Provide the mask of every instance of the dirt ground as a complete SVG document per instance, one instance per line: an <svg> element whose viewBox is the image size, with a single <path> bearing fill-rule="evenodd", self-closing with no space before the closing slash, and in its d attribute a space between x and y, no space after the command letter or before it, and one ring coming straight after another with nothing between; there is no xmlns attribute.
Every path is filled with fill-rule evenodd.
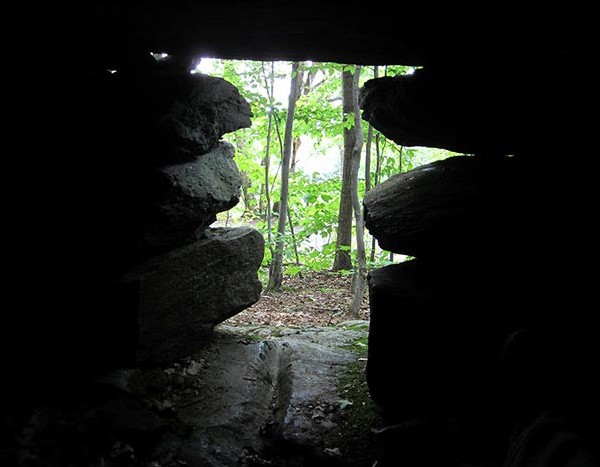
<svg viewBox="0 0 600 467"><path fill-rule="evenodd" d="M261 298L256 304L229 319L225 323L234 324L278 326L296 326L300 327L315 326L328 326L352 319L369 320L368 295L366 291L358 317L350 317L346 314L352 298L351 287L352 276L328 272L309 272L301 276L285 277L281 292L275 292L263 291Z"/></svg>

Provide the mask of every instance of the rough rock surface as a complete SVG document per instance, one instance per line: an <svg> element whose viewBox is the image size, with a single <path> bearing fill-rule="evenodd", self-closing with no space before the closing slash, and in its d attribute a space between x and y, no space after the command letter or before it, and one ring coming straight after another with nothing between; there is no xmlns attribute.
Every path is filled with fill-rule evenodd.
<svg viewBox="0 0 600 467"><path fill-rule="evenodd" d="M196 428L181 450L181 456L194 466L203 461L214 467L225 467L242 463L268 459L269 451L273 452L273 447L287 451L287 456L294 458L307 458L307 466L330 457L325 450L337 447L335 427L340 423L340 398L336 389L337 376L342 367L357 358L349 351L339 348L340 344L358 337L358 332L331 330L325 328L306 331L282 330L283 337L278 339L268 338L260 342L226 341L213 361L208 365L206 374L211 376L200 393L214 394L209 400L200 400L194 405L179 411L179 417L185 424ZM285 461L280 465L289 465Z"/></svg>
<svg viewBox="0 0 600 467"><path fill-rule="evenodd" d="M389 4L381 0L369 4L370 10L387 13L377 20L381 28L373 31L365 27L365 4L357 0L349 0L342 11L335 5L313 0L297 3L268 2L250 3L239 0L227 0L215 3L184 3L174 6L164 1L146 5L113 3L102 0L93 6L79 5L69 10L70 15L58 15L64 11L51 11L59 28L45 38L76 50L89 51L92 43L100 56L112 57L114 66L123 61L134 46L148 50L183 54L193 57L205 56L265 60L294 60L335 61L339 63L365 63L426 65L436 59L469 64L465 57L475 60L486 54L500 55L508 63L518 57L529 57L535 53L550 55L557 50L565 53L584 46L580 37L583 15L581 9L570 5L546 6L541 13L544 21L539 21L539 12L524 12L515 4L509 4L489 15L487 9L462 3L442 4L433 8L417 3L402 3L402 15L408 20L399 29L397 16L389 8ZM42 20L48 17L36 11L28 19L41 22L31 29L41 34L50 28ZM32 37L11 32L14 21L2 32L17 44ZM76 35L79 40L67 42L66 38ZM27 7L15 4L12 8Z"/></svg>
<svg viewBox="0 0 600 467"><path fill-rule="evenodd" d="M135 311L136 335L124 337L131 340L136 339L135 347L130 354L133 361L128 363L145 365L165 363L189 354L205 339L215 325L253 304L260 298L261 286L257 274L264 252L264 239L258 231L245 227L233 229L211 229L206 231L198 241L149 260L123 277L124 286L138 291L138 307Z"/></svg>
<svg viewBox="0 0 600 467"><path fill-rule="evenodd" d="M178 466L182 465L220 467L269 465L283 467L312 466L360 467L372 465L378 454L370 427L361 425L359 434L344 430L354 411L368 410L357 400L347 400L339 381L349 364L357 363L359 356L347 347L365 339L368 322L350 322L352 330L344 327L311 329L219 326L214 340L187 357L163 368L112 370L95 379L91 387L65 388L64 401L40 402L24 410L9 410L0 427L2 446L0 461L5 465L60 467L67 465L121 467ZM364 452L353 454L355 445L368 439Z"/></svg>
<svg viewBox="0 0 600 467"><path fill-rule="evenodd" d="M216 220L216 214L227 210L238 204L242 179L234 159L234 146L225 142L220 142L213 150L188 162L160 167L153 172L145 188L148 193L147 224L144 229L141 249L151 251L162 250L184 244L194 237L195 231L202 232Z"/></svg>
<svg viewBox="0 0 600 467"><path fill-rule="evenodd" d="M484 460L501 456L508 433L506 429L509 400L500 383L500 356L504 342L515 325L517 313L512 311L510 298L502 296L497 284L503 284L495 274L495 262L486 269L465 265L441 269L438 265L417 259L371 271L368 279L371 310L367 372L369 391L376 403L382 407L388 419L398 424L424 421L424 426L417 427L413 446L411 434L400 429L392 438L390 454L401 443L407 443L407 453L419 460L419 446L426 447L428 453L449 451L467 455L473 465L485 465Z"/></svg>
<svg viewBox="0 0 600 467"><path fill-rule="evenodd" d="M436 399L431 394L439 390L443 367L440 354L442 330L447 329L444 323L445 317L435 305L434 282L430 274L417 260L372 270L368 277L369 295L371 310L367 372L367 380L371 396L376 403L405 419L432 407ZM389 375L395 373L399 375L398 384L390 384Z"/></svg>
<svg viewBox="0 0 600 467"><path fill-rule="evenodd" d="M140 148L137 155L145 165L152 162L163 163L177 163L183 161L194 160L197 156L208 152L214 148L224 134L243 128L250 127L252 114L249 104L232 84L221 78L200 74L191 74L185 70L180 71L169 68L162 70L157 64L154 69L138 71L131 73L116 74L105 81L107 97L114 100L116 122L120 123L124 137L129 139L132 146Z"/></svg>
<svg viewBox="0 0 600 467"><path fill-rule="evenodd" d="M424 426L414 428L422 439L414 446L425 445L430 453L448 445L463 457L466 465L484 465L493 458L502 458L516 418L521 423L523 414L515 414L515 397L528 400L524 406L535 412L537 403L565 411L588 433L598 433L594 419L598 413L597 382L591 382L592 355L597 355L598 342L589 335L596 330L579 310L570 310L571 323L560 312L555 315L539 305L540 291L532 302L527 296L532 293L531 267L520 263L516 268L513 257L495 258L493 245L479 252L478 258L460 256L458 261L425 261L418 259L373 270L369 276L369 291L371 308L367 373L370 395L384 410L387 418L401 425L424 421ZM529 341L517 351L519 356L506 365L505 350L509 337L518 329L526 329ZM396 435L390 435L389 452L394 456L400 443L412 444L413 436L405 429L398 429ZM433 432L443 433L439 448L432 447Z"/></svg>
<svg viewBox="0 0 600 467"><path fill-rule="evenodd" d="M70 56L71 66L66 66L59 75L54 73L46 86L49 91L33 106L19 102L19 112L36 107L40 113L36 139L18 123L7 129L32 156L19 156L19 165L28 159L37 169L27 168L32 193L37 192L41 203L35 223L29 214L28 203L15 204L10 217L17 227L14 231L15 245L29 245L27 261L14 261L14 281L9 288L19 297L28 297L27 312L19 314L11 328L19 345L14 367L23 373L14 379L25 382L32 366L55 375L59 367L70 375L69 367L84 364L86 369L107 365L107 342L121 341L121 334L130 335L137 327L135 320L124 323L135 314L126 311L128 306L137 307L135 286L113 292L116 279L162 249L175 248L193 240L192 231L209 223L208 212L191 212L203 204L192 197L200 195L186 184L206 180L178 173L177 189L170 185L162 219L154 217L162 205L151 204L160 192L149 177L157 168L189 161L191 166L207 165L216 175L207 194L218 199L205 199L209 212L228 208L235 202L234 188L237 172L230 157L230 149L220 146L218 140L224 132L250 125L250 108L232 85L218 78L189 74L189 67L182 70L155 63L145 68L121 68L112 73L105 66L75 70L78 57ZM150 217L152 231L146 242L157 241L159 248L140 251L148 225L148 205L157 207ZM34 261L38 264L36 279L24 280L26 267ZM21 79L23 71L14 69L15 91L29 86ZM163 182L170 184L178 167L162 173ZM214 145L217 152L201 162L197 157ZM220 154L221 169L208 161ZM140 57L156 62L146 50ZM42 225L44 241L35 240ZM40 312L43 307L57 310L52 314ZM223 186L229 183L232 194L225 194ZM36 146L46 140L46 153ZM127 303L119 303L118 297L125 294ZM14 122L21 121L20 113L15 113ZM57 274L57 264L65 274Z"/></svg>
<svg viewBox="0 0 600 467"><path fill-rule="evenodd" d="M501 249L507 242L511 245L519 241L523 225L518 221L526 209L528 198L518 197L524 194L519 162L514 158L501 157L489 160L476 157L455 157L418 167L411 171L393 176L367 193L364 199L366 227L377 240L382 249L413 256L435 256L478 251L481 244L496 242Z"/></svg>
<svg viewBox="0 0 600 467"><path fill-rule="evenodd" d="M239 93L235 86L223 79L198 73L190 76L193 86L188 96L173 103L160 123L163 131L170 130L174 139L181 158L191 157L208 152L215 147L223 134L232 132L239 129L250 127L251 123L252 112L248 103Z"/></svg>
<svg viewBox="0 0 600 467"><path fill-rule="evenodd" d="M502 154L513 153L514 148L510 146L513 136L506 126L515 120L491 119L492 115L505 115L505 110L497 104L509 105L509 102L497 102L493 105L487 101L490 97L473 96L468 90L474 77L466 73L460 75L450 72L440 73L439 70L421 69L410 75L378 78L368 81L361 90L360 103L363 110L363 118L389 138L403 146L422 146L437 147L468 154L483 152L493 149ZM493 96L499 99L498 93Z"/></svg>
<svg viewBox="0 0 600 467"><path fill-rule="evenodd" d="M360 103L363 110L363 118L389 138L404 146L422 146L443 148L463 154L498 155L546 152L539 149L543 146L551 153L559 148L566 149L573 141L567 130L576 125L577 117L572 121L561 121L556 115L574 113L577 98L567 99L555 91L562 88L571 89L578 86L577 78L572 75L551 77L538 86L537 70L529 64L523 66L520 73L499 73L497 68L484 62L476 66L454 67L427 67L416 70L412 75L388 76L367 81L361 90ZM546 146L545 137L553 133L553 146ZM536 126L531 125L531 116L536 114Z"/></svg>

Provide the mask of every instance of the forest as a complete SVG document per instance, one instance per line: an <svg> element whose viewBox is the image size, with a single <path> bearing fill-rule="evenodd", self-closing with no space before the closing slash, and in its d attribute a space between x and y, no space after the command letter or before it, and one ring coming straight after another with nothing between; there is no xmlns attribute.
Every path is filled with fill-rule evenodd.
<svg viewBox="0 0 600 467"><path fill-rule="evenodd" d="M402 261L407 258L380 249L364 227L362 217L362 200L364 193L394 174L408 171L420 165L450 157L455 154L441 149L398 146L361 119L358 100L360 87L371 78L414 73L414 68L406 66L362 66L309 62L266 62L202 58L192 72L220 76L235 85L250 104L253 112L252 127L224 136L236 148L235 159L243 178L242 201L230 211L220 214L217 225L252 225L262 233L266 242L265 254L259 274L265 288L273 292L281 289L283 277L328 271L351 275L355 299L348 312L354 316L364 291L367 272L372 268Z"/></svg>

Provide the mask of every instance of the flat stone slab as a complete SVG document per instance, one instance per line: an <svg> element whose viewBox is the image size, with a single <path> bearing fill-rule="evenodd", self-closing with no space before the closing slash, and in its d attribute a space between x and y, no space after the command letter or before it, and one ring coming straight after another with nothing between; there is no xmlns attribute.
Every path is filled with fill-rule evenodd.
<svg viewBox="0 0 600 467"><path fill-rule="evenodd" d="M195 242L146 261L122 278L123 285L137 293L137 307L129 307L123 314L135 323L131 335L126 335L133 347L131 359L118 366L140 365L145 366L164 365L189 355L201 347L211 333L214 326L250 306L259 300L262 287L257 275L264 252L264 239L257 230L247 227L209 229Z"/></svg>
<svg viewBox="0 0 600 467"><path fill-rule="evenodd" d="M0 453L2 465L13 465L18 458L16 465L59 467L67 461L87 467L148 467L205 466L216 467L272 465L280 467L330 465L341 467L358 467L366 464L348 451L347 445L356 448L355 433L347 429L346 420L363 403L344 393L340 380L350 366L362 359L353 351L357 342L366 339L368 323L353 321L334 327L301 329L295 328L219 325L215 330L215 338L202 349L166 367L146 369L123 369L109 372L96 379L88 389L73 388L72 395L66 394L62 405L39 405L26 414L16 411L3 422L2 433L18 441ZM370 425L364 428L364 438L371 438L364 450L368 465L372 465L376 457Z"/></svg>
<svg viewBox="0 0 600 467"><path fill-rule="evenodd" d="M308 330L289 328L245 328L242 335L239 327L222 324L217 328L217 332L225 333L216 349L195 357L206 362L205 373L211 377L205 379L200 393L213 395L177 409L178 418L195 429L181 450L183 460L197 466L201 460L209 461L208 465L222 467L236 465L248 457L261 458L275 446L293 458L303 457L327 457L336 455L337 427L340 423L341 400L336 385L339 376L344 367L358 358L354 353L344 347L365 334L360 332L331 328L312 328Z"/></svg>

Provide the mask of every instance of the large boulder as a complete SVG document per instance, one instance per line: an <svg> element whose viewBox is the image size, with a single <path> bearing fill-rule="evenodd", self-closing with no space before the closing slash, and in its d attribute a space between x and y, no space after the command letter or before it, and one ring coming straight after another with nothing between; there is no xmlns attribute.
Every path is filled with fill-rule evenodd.
<svg viewBox="0 0 600 467"><path fill-rule="evenodd" d="M500 358L504 343L512 331L527 321L527 312L516 306L509 275L515 268L508 265L482 261L479 265L463 264L460 260L445 266L418 259L373 270L369 275L370 319L367 377L370 396L383 409L390 424L421 420L431 424L433 431L442 430L445 439L454 450L467 447L468 452L480 454L491 449L504 437L502 422L507 410L505 389L500 384Z"/></svg>
<svg viewBox="0 0 600 467"><path fill-rule="evenodd" d="M220 142L213 150L188 162L160 167L153 171L145 188L148 203L146 225L143 232L142 251L158 251L182 245L193 239L196 231L202 232L216 220L216 213L225 211L238 204L242 179L234 159L234 146L225 142Z"/></svg>
<svg viewBox="0 0 600 467"><path fill-rule="evenodd" d="M187 154L192 157L198 154L203 154L214 148L223 135L251 125L252 112L249 104L239 93L235 86L223 79L202 74L196 74L192 76L192 87L188 95L180 101L174 101L165 116L160 122L164 132L168 131L175 140L179 156L185 159Z"/></svg>
<svg viewBox="0 0 600 467"><path fill-rule="evenodd" d="M115 118L120 122L126 138L130 140L130 144L138 147L138 157L143 157L143 162L174 163L191 160L197 156L211 151L217 144L223 135L251 125L252 112L249 104L232 84L221 78L180 71L157 71L125 74L121 78L117 72L111 87L114 91Z"/></svg>
<svg viewBox="0 0 600 467"><path fill-rule="evenodd" d="M231 148L218 144L223 133L250 125L250 107L233 85L221 79L156 65L142 68L102 66L88 69L64 68L60 78L54 76L44 85L48 92L37 93L38 107L24 106L20 90L25 88L18 78L25 75L15 68L10 99L20 106L14 109L17 115L35 108L44 114L37 126L17 124L8 131L27 147L27 155L11 158L9 165L13 173L26 172L31 193L40 203L34 217L27 206L13 203L6 216L14 225L10 245L26 253L27 260L14 261L11 289L17 302L27 301L23 313L10 317L6 327L13 333L13 368L19 375L14 379L25 382L29 378L38 378L36 371L49 372L47 376L55 379L58 372L79 377L109 363L106 341L117 342L116 332L131 336L138 327L134 314L126 314L130 306L135 308L138 295L134 287L114 287L115 280L160 249L178 248L185 242L194 242L193 227L205 228L216 211L228 209L237 200L238 174L231 157ZM163 184L171 183L163 203L153 204L161 193L147 176L157 171ZM26 271L34 264L37 271L34 278ZM194 187L190 184L206 182L211 186ZM233 272L239 266L234 262L229 264ZM182 207L176 208L177 197L181 198ZM40 313L41 309L53 309L53 313ZM152 249L152 233L158 244ZM10 166L18 159L22 167ZM122 293L124 302L113 298ZM162 208L163 217L153 217ZM140 244L145 242L146 250L140 252ZM200 201L202 189L207 196ZM117 68L114 74L105 68ZM31 130L40 137L31 138Z"/></svg>
<svg viewBox="0 0 600 467"><path fill-rule="evenodd" d="M367 81L361 91L360 101L364 119L399 145L436 147L466 154L485 154L494 155L517 154L532 147L531 141L540 141L549 130L561 130L565 123L557 124L556 113L568 111L570 104L556 95L555 89L566 85L558 76L550 78L538 87L533 75L518 73L499 73L497 67L481 65L477 67L427 67L417 70L412 75L388 76ZM563 147L572 140L557 132L555 140ZM537 114L535 129L531 125L532 114Z"/></svg>
<svg viewBox="0 0 600 467"><path fill-rule="evenodd" d="M261 286L257 274L264 252L264 239L258 231L247 227L233 229L209 229L198 241L149 260L124 276L121 287L130 300L119 299L120 306L130 305L120 313L122 323L134 323L131 334L122 333L122 346L128 350L118 353L122 356L127 355L130 361L121 363L140 365L162 364L187 355L204 342L214 326L255 303L260 298Z"/></svg>
<svg viewBox="0 0 600 467"><path fill-rule="evenodd" d="M531 201L524 197L523 175L517 158L500 157L490 159L464 156L455 157L421 166L411 171L393 176L367 193L364 200L366 226L378 242L382 249L413 256L428 257L443 255L480 253L480 246L489 251L489 244L496 244L497 248L525 241L527 232L521 219L527 211L526 205Z"/></svg>
<svg viewBox="0 0 600 467"><path fill-rule="evenodd" d="M368 279L371 317L370 322L367 373L370 397L388 411L403 419L423 414L428 410L438 408L443 395L442 382L446 380L443 372L446 366L443 352L447 315L436 306L434 282L428 270L417 260L372 270L369 274Z"/></svg>

